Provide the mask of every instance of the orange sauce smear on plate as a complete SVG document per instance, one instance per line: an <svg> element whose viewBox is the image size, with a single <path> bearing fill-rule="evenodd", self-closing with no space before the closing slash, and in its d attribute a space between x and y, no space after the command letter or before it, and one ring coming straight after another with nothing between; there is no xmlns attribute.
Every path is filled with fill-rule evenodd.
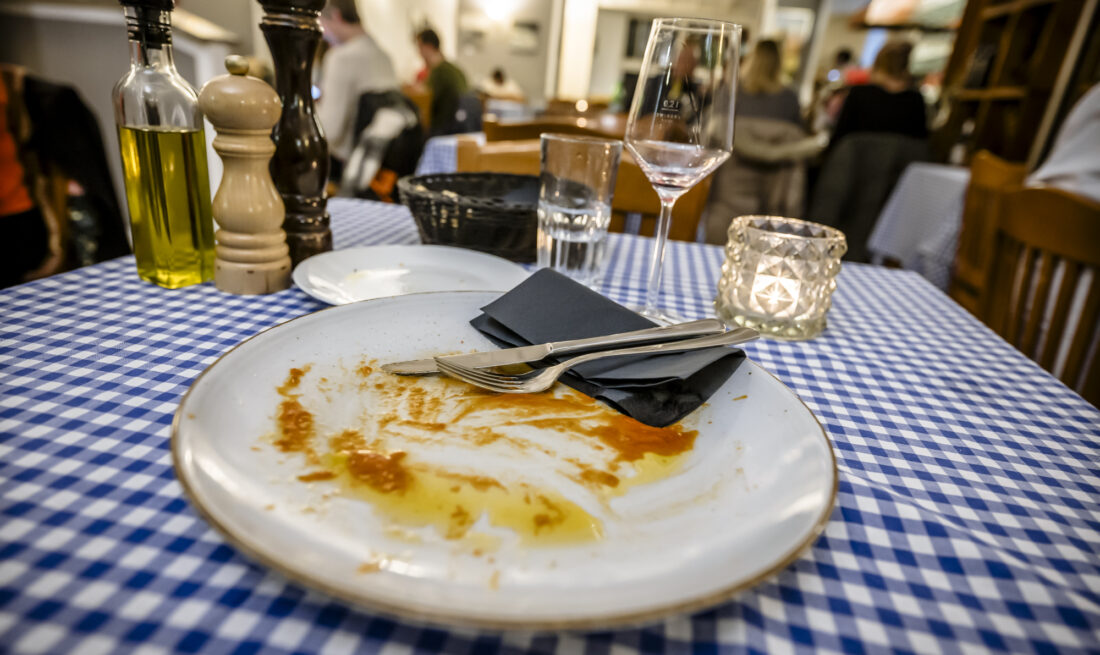
<svg viewBox="0 0 1100 655"><path fill-rule="evenodd" d="M430 438L444 435L479 447L502 439L515 441L502 428L519 425L560 432L585 440L611 456L606 470L572 459L563 460L575 471L571 479L603 497L624 494L628 488L666 477L677 470L684 455L691 450L698 432L676 425L655 429L619 413L578 392L505 395L483 391L449 378L424 379L393 376L380 372L377 366L364 362L355 368L357 389L377 393L383 413L369 439L358 427L323 435L313 414L301 402L300 387L310 367L292 368L277 392L282 398L275 413L277 429L272 441L280 452L301 454L311 469L297 480L337 484L344 492L366 500L393 523L408 526L431 526L446 539L482 538L470 529L484 515L490 525L515 531L524 543L541 545L579 543L601 538L601 521L559 493L522 480L505 482L486 475L445 469L416 459L413 453L387 446L388 430L411 429ZM483 424L486 415L503 417L500 424ZM623 463L633 469L631 477L623 476ZM513 443L516 448L531 448L531 444Z"/></svg>

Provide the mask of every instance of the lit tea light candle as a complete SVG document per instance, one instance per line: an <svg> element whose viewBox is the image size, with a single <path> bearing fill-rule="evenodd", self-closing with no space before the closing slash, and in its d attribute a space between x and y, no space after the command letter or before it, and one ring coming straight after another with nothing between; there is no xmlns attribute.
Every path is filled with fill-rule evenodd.
<svg viewBox="0 0 1100 655"><path fill-rule="evenodd" d="M764 334L787 339L808 339L820 334L825 327L825 317L830 305L841 258L847 249L844 234L833 228L796 219L766 216L743 216L731 222L725 260L715 303L717 315L728 323L755 328Z"/></svg>

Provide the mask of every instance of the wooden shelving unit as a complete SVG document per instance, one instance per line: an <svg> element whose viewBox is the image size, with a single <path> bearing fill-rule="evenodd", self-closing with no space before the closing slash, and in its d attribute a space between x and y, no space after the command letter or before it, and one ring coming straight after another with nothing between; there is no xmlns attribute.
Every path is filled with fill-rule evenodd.
<svg viewBox="0 0 1100 655"><path fill-rule="evenodd" d="M944 158L953 145L964 142L967 162L974 152L984 149L1010 161L1021 162L1027 161L1043 126L1052 121L1044 119L1048 112L1056 110L1064 94L1057 83L1065 66L1072 66L1080 54L1080 38L1075 38L1092 20L1097 0L970 0L964 13L952 55L945 73L945 96L952 105L948 120L935 136L935 146Z"/></svg>
<svg viewBox="0 0 1100 655"><path fill-rule="evenodd" d="M1027 87L1021 86L1009 86L1007 87L993 87L985 89L961 89L956 92L955 96L956 100L965 101L997 100L1020 99L1027 95Z"/></svg>
<svg viewBox="0 0 1100 655"><path fill-rule="evenodd" d="M1015 0L1015 1L993 4L984 8L981 13L981 17L984 22L1001 16L1005 16L1031 7L1055 2L1057 0Z"/></svg>

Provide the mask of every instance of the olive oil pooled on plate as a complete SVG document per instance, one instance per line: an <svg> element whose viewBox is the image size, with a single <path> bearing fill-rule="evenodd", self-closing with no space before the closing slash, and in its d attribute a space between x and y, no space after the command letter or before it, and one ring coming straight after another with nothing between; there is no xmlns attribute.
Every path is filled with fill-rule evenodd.
<svg viewBox="0 0 1100 655"><path fill-rule="evenodd" d="M119 136L135 256L139 275L144 280L169 288L175 288L203 282L214 277L214 237L204 135L203 130L160 129L119 127Z"/></svg>

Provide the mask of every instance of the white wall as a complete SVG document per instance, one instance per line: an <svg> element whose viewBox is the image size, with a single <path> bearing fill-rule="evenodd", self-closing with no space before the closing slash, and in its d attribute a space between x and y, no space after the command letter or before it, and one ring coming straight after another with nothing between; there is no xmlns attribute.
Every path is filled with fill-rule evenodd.
<svg viewBox="0 0 1100 655"><path fill-rule="evenodd" d="M253 44L254 33L252 29L253 11L252 4L259 8L259 3L255 0L239 0L235 1L219 0L184 0L180 7L206 19L233 33L237 40L233 51L242 54L251 54L256 47L263 44Z"/></svg>
<svg viewBox="0 0 1100 655"><path fill-rule="evenodd" d="M774 4L774 0L565 0L559 67L557 95L564 98L584 98L590 89L593 72L595 44L598 37L602 41L603 33L596 34L601 10L615 10L635 15L696 17L726 20L746 26L755 34L762 23L766 7Z"/></svg>
<svg viewBox="0 0 1100 655"><path fill-rule="evenodd" d="M463 32L472 29L482 32L484 36L482 50L474 52L464 49L460 43L456 61L466 74L470 85L476 85L498 67L517 82L530 102L540 104L544 97L545 81L549 60L553 4L552 0L459 0L459 39ZM509 44L512 26L515 21L538 24L538 46L533 52L514 52Z"/></svg>
<svg viewBox="0 0 1100 655"><path fill-rule="evenodd" d="M444 55L453 59L457 51L457 30L458 0L357 0L361 19L364 27L391 57L399 79L404 82L411 81L423 65L414 43L414 32L426 23L439 34Z"/></svg>
<svg viewBox="0 0 1100 655"><path fill-rule="evenodd" d="M588 93L592 97L609 97L614 95L617 85L621 82L630 16L624 12L612 10L599 10L596 30L598 35L596 42Z"/></svg>

